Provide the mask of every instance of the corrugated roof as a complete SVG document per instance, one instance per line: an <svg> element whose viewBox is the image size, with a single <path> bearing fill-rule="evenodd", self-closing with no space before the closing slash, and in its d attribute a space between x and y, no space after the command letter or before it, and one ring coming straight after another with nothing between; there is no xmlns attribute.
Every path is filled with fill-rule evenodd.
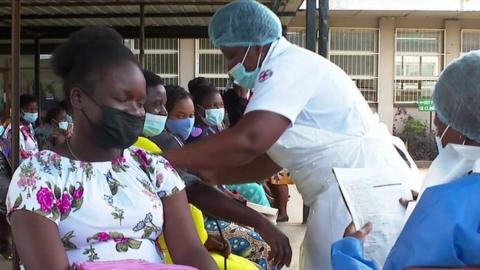
<svg viewBox="0 0 480 270"><path fill-rule="evenodd" d="M132 1L126 0L92 0L88 1L82 0L23 0L21 9L22 19L22 26L49 27L69 27L93 25L128 26L139 26L140 4L144 4L145 10L145 26L207 26L211 16L219 7L231 1L199 0L181 0L177 1L159 0ZM280 0L277 13L282 18L282 23L286 25L295 14L302 0ZM11 7L3 1L0 4L0 21L9 21L11 14ZM272 7L277 0L260 0L266 5Z"/></svg>

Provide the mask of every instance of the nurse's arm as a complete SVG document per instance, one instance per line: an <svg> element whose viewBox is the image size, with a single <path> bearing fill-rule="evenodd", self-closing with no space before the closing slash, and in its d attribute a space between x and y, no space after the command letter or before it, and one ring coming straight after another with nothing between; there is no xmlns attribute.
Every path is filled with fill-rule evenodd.
<svg viewBox="0 0 480 270"><path fill-rule="evenodd" d="M266 111L254 111L246 114L234 127L223 132L217 135L211 136L199 142L184 147L180 149L174 149L165 152L165 157L178 168L185 168L192 172L197 172L203 169L220 168L231 168L246 165L267 151L277 140L290 125L290 121L285 117L275 113Z"/></svg>
<svg viewBox="0 0 480 270"><path fill-rule="evenodd" d="M283 169L270 159L270 158L267 154L263 154L249 163L245 165L237 167L221 169L205 170L199 171L198 174L203 181L213 185L224 184L237 184L248 183L265 179L267 179L279 172L279 171Z"/></svg>

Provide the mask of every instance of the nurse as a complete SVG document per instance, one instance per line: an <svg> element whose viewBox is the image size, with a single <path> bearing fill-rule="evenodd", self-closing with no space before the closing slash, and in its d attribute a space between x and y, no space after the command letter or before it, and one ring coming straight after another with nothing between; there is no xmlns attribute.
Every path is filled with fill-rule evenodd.
<svg viewBox="0 0 480 270"><path fill-rule="evenodd" d="M480 116L478 104L480 100L480 50L465 55L448 66L444 71L436 84L433 99L436 110L435 124L438 132L441 136L437 138L440 155L433 162L425 180L427 187L434 183L447 183L430 187L422 194L417 206L407 222L395 245L392 249L383 268L385 270L404 269L408 267L434 267L457 268L476 265L480 265L480 213L478 208L480 204ZM332 248L332 262L334 270L362 270L379 269L375 263L363 257L362 241L373 227L368 225L354 233L345 233L349 236L335 243Z"/></svg>
<svg viewBox="0 0 480 270"><path fill-rule="evenodd" d="M292 44L282 37L282 26L278 17L264 5L252 0L234 1L218 10L211 20L209 27L209 36L214 45L220 48L224 55L229 72L238 84L247 89L254 89L243 117L234 127L204 140L166 153L166 157L177 166L197 173L212 184L232 184L267 178L284 168L289 170L305 202L311 208L305 238L302 245L300 269L331 270L330 249L332 243L342 237L344 228L352 221L340 193L331 167L355 167L372 168L387 167L403 173L410 173L410 168L397 151L386 126L379 123L358 89L345 72L321 56ZM273 251L278 266L290 263L291 253L287 246Z"/></svg>

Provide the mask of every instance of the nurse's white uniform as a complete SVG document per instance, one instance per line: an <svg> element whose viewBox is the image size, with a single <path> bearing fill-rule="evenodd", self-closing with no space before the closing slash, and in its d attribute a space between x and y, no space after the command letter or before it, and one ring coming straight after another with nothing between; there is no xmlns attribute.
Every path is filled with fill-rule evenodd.
<svg viewBox="0 0 480 270"><path fill-rule="evenodd" d="M270 111L286 117L292 124L267 153L279 166L289 169L304 200L305 204L311 207L305 238L302 245L300 268L306 270L331 270L330 255L331 244L342 238L345 227L352 221L340 193L331 167L357 168L364 167L370 168L388 167L400 172L413 173L395 149L393 137L389 133L385 125L380 124L363 97L350 78L338 67L319 55L289 43L286 39L282 38L273 44L266 57L245 113L256 111ZM411 178L420 179L416 175Z"/></svg>

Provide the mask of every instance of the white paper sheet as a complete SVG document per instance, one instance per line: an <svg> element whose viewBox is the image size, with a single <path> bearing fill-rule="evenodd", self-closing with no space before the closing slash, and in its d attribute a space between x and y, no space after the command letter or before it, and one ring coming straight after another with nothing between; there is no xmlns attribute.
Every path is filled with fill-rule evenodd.
<svg viewBox="0 0 480 270"><path fill-rule="evenodd" d="M365 242L365 252L366 256L376 261L380 267L382 267L390 250L394 244L402 228L406 210L399 202L399 198L411 199L411 192L408 183L407 176L399 174L393 170L387 169L367 169L333 168L342 193L355 225L358 230L370 221L373 225L373 230L368 236Z"/></svg>

